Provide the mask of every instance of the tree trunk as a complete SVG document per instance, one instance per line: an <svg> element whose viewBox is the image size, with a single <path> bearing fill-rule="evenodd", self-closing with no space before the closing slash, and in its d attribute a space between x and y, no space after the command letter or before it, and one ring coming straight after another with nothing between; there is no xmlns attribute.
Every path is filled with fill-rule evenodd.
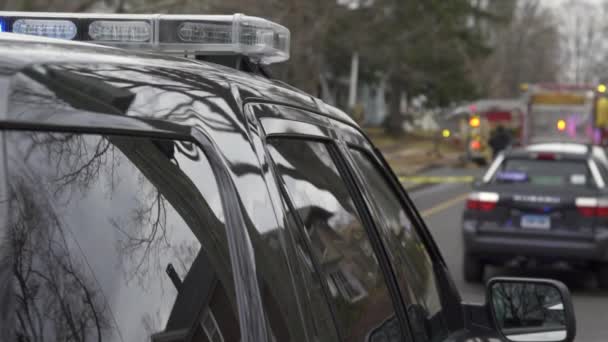
<svg viewBox="0 0 608 342"><path fill-rule="evenodd" d="M392 135L396 136L400 136L404 134L403 125L405 119L401 111L401 95L405 88L403 83L395 77L391 77L389 80L389 86L388 111L384 124L386 132Z"/></svg>

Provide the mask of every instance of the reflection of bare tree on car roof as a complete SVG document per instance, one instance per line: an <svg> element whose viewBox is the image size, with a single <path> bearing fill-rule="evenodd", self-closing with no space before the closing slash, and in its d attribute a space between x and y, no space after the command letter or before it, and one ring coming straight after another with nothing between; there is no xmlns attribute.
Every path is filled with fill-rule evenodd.
<svg viewBox="0 0 608 342"><path fill-rule="evenodd" d="M159 118L171 115L179 115L182 108L188 109L185 113L189 115L195 115L190 110L194 102L203 102L212 109L213 114L225 112L208 99L218 97L205 92L205 84L199 82L192 85L192 89L183 85L191 78L193 74L174 69L164 69L158 68L153 71L137 66L122 67L108 66L101 66L94 68L87 66L49 65L28 70L27 74L31 75L44 73L46 69L72 72L101 80L122 89L132 90L137 93L135 105L128 109L141 115ZM86 186L87 181L97 177L102 165L112 167L115 163L103 163L108 154L113 155L113 146L106 140L100 140L100 145L96 146L94 156L87 161L79 160L78 154L85 150L79 140L68 136L61 137L69 140L62 144L49 144L54 139L51 135L38 143L45 145L47 149L61 149L53 152L63 157L67 156L76 163L81 163L80 168L73 168L73 172L62 175L65 185L78 181ZM46 111L55 110L66 110L66 106L59 92L54 93L56 85L49 81L45 84L50 87L44 91L39 91L45 86L32 80L21 80L25 82L17 82L11 94L11 102L16 105L10 108L20 108L19 103L26 107L22 110ZM140 243L146 241L158 241L155 236L165 236L163 205L160 193L146 195L149 199L134 216L137 220L142 221L149 217L154 216L151 235L139 240ZM173 97L170 108L154 108L157 113L138 109L138 98L142 98L140 106L145 106L147 102L153 100L145 97L151 91ZM181 103L173 101L177 92L184 95L190 100ZM139 239L127 234L128 240L125 247L129 249ZM233 124L213 128L228 130ZM62 86L78 88L78 84L62 84ZM79 81L86 81L86 78L80 78ZM216 125L223 124L216 121ZM193 95L198 92L202 94Z"/></svg>
<svg viewBox="0 0 608 342"><path fill-rule="evenodd" d="M47 111L73 112L76 118L79 110L96 111L100 108L108 110L108 114L118 115L119 109L106 106L89 106L86 101L66 97L81 96L99 95L96 101L104 97L99 94L85 93L98 81L136 94L126 112L122 114L183 122L193 126L207 125L215 133L232 133L229 138L247 142L247 134L242 122L234 113L239 110L234 103L227 102L225 98L232 98L227 81L209 74L202 77L193 72L173 68L155 67L101 65L97 66L61 65L47 65L31 71L35 78L22 76L16 85L25 90L43 85L48 88L44 94L57 96L55 107L46 98L37 105L34 91L28 91L28 99L19 99L19 92L13 91L11 100L15 105L12 110L43 114ZM199 236L213 264L225 271L218 274L222 283L230 283L230 259L225 249L225 235L216 230L223 227L223 222L214 216L203 196L196 191L196 186L188 182L179 185L169 184L168 179L184 181L188 179L174 160L170 162L150 144L143 144L136 150L114 137L109 137L102 142L109 146L106 151L102 145L92 150L100 152L91 160L81 160L82 170L73 174L65 173L65 181L81 182L80 186L86 186L87 179L96 172L107 172L106 167L98 164L110 155L124 153L129 161L135 164L142 173L141 178L152 182L159 191L152 187L148 193L138 193L140 203L129 217L114 218L111 223L113 228L120 232L124 238L117 249L130 266L124 270L143 284L148 270L162 270L154 256L168 249L167 238L172 230L167 224L166 208L169 204L179 212L191 227L198 227L209 230ZM257 260L277 260L277 255L283 257L281 248L269 248L278 237L253 235L252 242L257 246L263 246L257 254ZM264 282L262 290L275 296L286 297L275 292L283 288L272 285L282 279L280 268L266 265L259 267ZM297 307L287 301L285 305L268 295L267 302L281 303L283 312L271 313L278 318L295 309L284 310L286 306ZM250 232L255 232L255 226L248 215L243 215ZM71 81L58 83L50 70ZM191 262L181 260L174 265L179 269ZM69 108L64 101L79 106L78 108ZM190 246L180 246L186 251L191 251ZM233 293L234 289L228 287L227 292ZM201 67L200 72L204 72L207 68ZM255 165L248 165L251 171ZM116 179L114 186L121 181ZM190 259L198 257L191 254Z"/></svg>
<svg viewBox="0 0 608 342"><path fill-rule="evenodd" d="M113 201L125 165L134 164L140 172L136 177L138 186L133 196L136 200L128 215L106 217L108 225L93 227L100 230L115 228L123 238L116 241L122 267L129 278L136 277L143 290L154 283L153 275L167 277L162 271L170 259L182 274L188 273L195 259L201 257L208 260L210 269L197 271L213 276L232 293L230 265L222 223L178 165L178 158L172 154L176 150L182 161L204 158L193 144L140 139L136 145L131 138L108 137L104 138L74 134L24 132L20 136L17 161L21 168L11 182L13 207L23 209L17 213L11 229L17 265L15 271L20 281L22 297L18 312L23 316L22 329L29 336L48 336L49 331L67 331L65 325L76 324L81 337L73 340L85 340L84 335L90 338L92 328L101 336L104 329L112 326L106 302L93 275L87 269L86 260L74 248L79 242L73 231L80 227L68 227L61 217L65 208L75 206L94 189L103 189L104 200ZM198 238L170 243L173 226L166 219L174 216L171 222L175 222L176 211ZM147 313L142 319L150 328L150 333L159 331L164 325L156 316ZM33 165L48 164L50 169L47 175L35 175L26 167L30 161ZM53 328L42 326L50 318L42 316L46 311L55 312ZM64 303L81 302L87 305L70 306L67 310ZM207 252L199 254L199 241ZM41 306L40 300L49 300ZM230 306L235 309L236 303L232 302ZM99 184L103 179L107 184Z"/></svg>
<svg viewBox="0 0 608 342"><path fill-rule="evenodd" d="M289 166L285 163L278 163L277 168L281 174L303 182L308 182L312 184L321 191L325 190L328 196L332 196L341 205L344 210L348 210L354 207L349 192L345 186L335 186L335 184L339 184L344 182L342 177L336 171L333 162L323 161L319 156L318 152L312 149L314 145L304 144L294 144L282 143L279 154L290 155L298 155L300 158L289 158ZM305 174L305 179L301 176ZM349 214L356 214L352 212Z"/></svg>
<svg viewBox="0 0 608 342"><path fill-rule="evenodd" d="M134 66L122 66L118 67L104 66L97 67L72 65L66 66L53 65L48 68L64 70L94 78L124 90L129 90L137 94L134 102L129 109L129 115L164 119L168 118L177 119L181 117L186 120L193 115L204 115L205 121L214 131L237 132L237 128L241 128L239 133L246 137L243 124L227 113L226 109L221 106L226 104L224 99L218 95L218 90L229 92L229 88L218 88L217 84L209 81L210 77L205 78L197 76L191 71L186 71L175 68L167 68L163 67L149 68ZM172 97L166 102L170 105L160 106L162 96ZM197 113L191 112L205 105L205 110ZM226 86L227 82L218 78L214 80ZM203 67L200 72L205 72ZM152 101L154 105L150 105Z"/></svg>
<svg viewBox="0 0 608 342"><path fill-rule="evenodd" d="M13 251L14 274L16 278L17 311L18 329L35 341L44 341L51 333L59 341L84 341L94 330L97 340L101 340L102 331L110 325L110 313L101 292L86 271L86 265L78 262L72 258L68 250L68 234L64 229L59 218L55 216L55 210L49 198L43 193L34 191L32 176L24 173L21 178L13 178L10 196L10 203L14 219L9 227L10 244ZM50 327L44 324L50 321L55 323Z"/></svg>
<svg viewBox="0 0 608 342"><path fill-rule="evenodd" d="M124 162L122 154L115 150L117 146L110 141L118 138L96 139L96 143L91 144L91 140L80 134L42 133L28 133L31 141L25 154L25 160L36 149L43 150L55 164L57 172L53 181L51 190L55 198L61 198L66 201L77 200L72 198L70 194L83 192L100 179L104 179L107 183L106 196L111 197L115 187L120 184L119 173L114 171L120 163ZM129 217L117 217L109 218L112 226L123 234L125 238L118 250L126 256L137 256L135 269L127 271L133 276L145 274L148 270L152 249L168 248L167 236L166 201L160 192L154 187L145 186L147 182L143 174L138 174L139 191L146 192L133 199L139 203ZM143 253L138 252L143 249Z"/></svg>

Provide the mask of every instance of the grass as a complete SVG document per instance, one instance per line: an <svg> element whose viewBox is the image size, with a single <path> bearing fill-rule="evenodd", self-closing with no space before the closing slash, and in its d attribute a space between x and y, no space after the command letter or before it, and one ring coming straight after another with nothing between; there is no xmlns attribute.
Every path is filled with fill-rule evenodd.
<svg viewBox="0 0 608 342"><path fill-rule="evenodd" d="M436 134L422 133L407 133L402 137L396 137L391 135L385 134L383 130L377 129L366 131L374 145L379 148L387 160L391 167L398 175L413 174L422 168L443 159L447 155L453 156L462 152L462 147L455 145L452 141L442 138L438 140ZM439 154L435 153L438 150Z"/></svg>

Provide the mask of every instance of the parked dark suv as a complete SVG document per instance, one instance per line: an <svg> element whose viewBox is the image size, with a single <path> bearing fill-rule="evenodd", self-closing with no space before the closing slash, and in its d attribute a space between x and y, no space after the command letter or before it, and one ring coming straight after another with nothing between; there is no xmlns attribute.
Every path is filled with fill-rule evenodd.
<svg viewBox="0 0 608 342"><path fill-rule="evenodd" d="M458 341L532 338L546 333L571 342L576 331L568 290L559 282L528 279L493 279L488 286L488 305L464 304L421 217L377 150L347 115L302 92L267 78L260 63L264 58L256 49L223 60L236 62L232 68L206 62L99 46L5 33L0 35L0 204L0 341ZM156 40L174 36L155 31L181 20L179 35L186 45L197 37L219 37L198 33L228 25L233 33L257 21L242 16L201 18L150 16L94 16L0 13L5 29L53 26L24 32L70 35L75 31L106 24L107 30L75 33L73 38L93 37L100 33L141 39L149 19Z"/></svg>

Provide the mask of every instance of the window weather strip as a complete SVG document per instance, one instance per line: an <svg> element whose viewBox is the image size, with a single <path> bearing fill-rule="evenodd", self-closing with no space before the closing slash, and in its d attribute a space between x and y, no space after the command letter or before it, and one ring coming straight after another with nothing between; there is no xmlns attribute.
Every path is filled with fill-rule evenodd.
<svg viewBox="0 0 608 342"><path fill-rule="evenodd" d="M241 337L243 342L250 342L267 341L269 336L266 327L265 316L255 269L254 250L246 230L246 226L235 186L224 163L218 153L216 148L208 137L198 129L193 128L191 134L200 145L208 159L217 181L227 226L227 237L238 308Z"/></svg>

